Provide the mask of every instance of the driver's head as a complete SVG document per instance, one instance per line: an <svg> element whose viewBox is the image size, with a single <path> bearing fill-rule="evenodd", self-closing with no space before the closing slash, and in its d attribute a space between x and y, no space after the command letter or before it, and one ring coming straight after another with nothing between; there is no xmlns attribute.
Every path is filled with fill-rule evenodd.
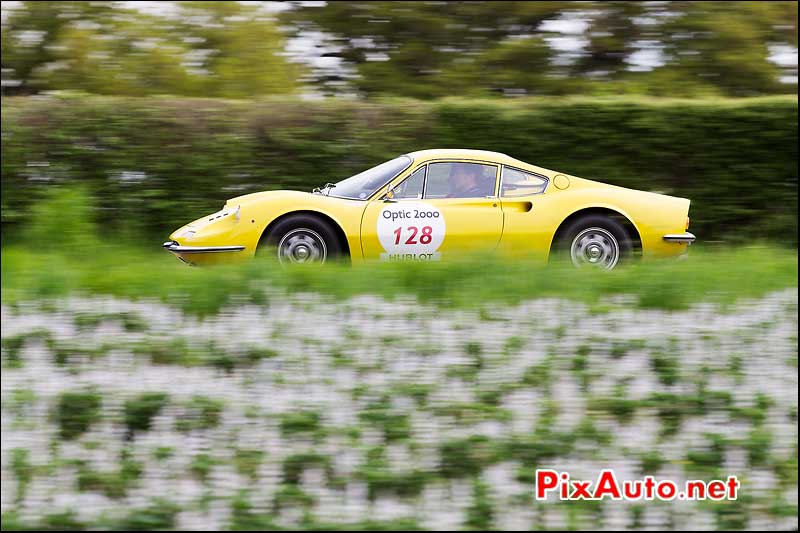
<svg viewBox="0 0 800 533"><path fill-rule="evenodd" d="M463 163L455 163L450 170L449 181L450 186L453 191L467 191L479 186L482 174L481 167L478 165Z"/></svg>

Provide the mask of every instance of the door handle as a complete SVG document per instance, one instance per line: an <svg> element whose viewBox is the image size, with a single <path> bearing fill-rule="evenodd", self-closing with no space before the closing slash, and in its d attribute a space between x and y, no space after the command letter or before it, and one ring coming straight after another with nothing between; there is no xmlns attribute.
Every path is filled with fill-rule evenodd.
<svg viewBox="0 0 800 533"><path fill-rule="evenodd" d="M533 210L533 206L532 202L527 201L519 202L513 202L505 201L503 205L504 205L504 210L510 211L525 212L530 212Z"/></svg>

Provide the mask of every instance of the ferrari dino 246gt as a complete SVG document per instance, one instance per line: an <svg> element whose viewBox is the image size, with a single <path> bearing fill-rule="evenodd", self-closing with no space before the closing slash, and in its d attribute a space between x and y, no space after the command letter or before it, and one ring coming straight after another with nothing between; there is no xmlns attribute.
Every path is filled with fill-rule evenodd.
<svg viewBox="0 0 800 533"><path fill-rule="evenodd" d="M575 266L589 265L608 270L634 258L682 256L696 237L688 232L690 200L618 187L533 166L500 153L473 150L445 149L419 151L403 155L341 181L308 192L292 191L266 191L229 199L221 211L201 218L178 229L163 246L184 261L194 264L235 261L256 256L272 257L283 263L320 263L343 257L353 261L440 260L460 254L500 253L515 257L535 257L545 260L557 254L570 259Z"/></svg>

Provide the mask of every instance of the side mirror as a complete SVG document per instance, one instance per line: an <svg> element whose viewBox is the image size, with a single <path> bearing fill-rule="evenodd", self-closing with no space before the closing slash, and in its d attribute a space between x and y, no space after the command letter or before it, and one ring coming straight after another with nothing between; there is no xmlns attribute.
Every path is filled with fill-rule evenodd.
<svg viewBox="0 0 800 533"><path fill-rule="evenodd" d="M395 202L394 198L395 194L394 187L390 186L383 198L384 203L385 202Z"/></svg>

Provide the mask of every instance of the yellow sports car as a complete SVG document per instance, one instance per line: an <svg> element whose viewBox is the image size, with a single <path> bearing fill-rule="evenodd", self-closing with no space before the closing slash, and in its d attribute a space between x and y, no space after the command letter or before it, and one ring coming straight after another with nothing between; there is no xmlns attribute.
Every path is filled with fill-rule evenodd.
<svg viewBox="0 0 800 533"><path fill-rule="evenodd" d="M588 265L608 270L634 258L682 256L696 237L688 232L690 200L613 186L534 166L497 152L456 149L437 149L408 153L336 183L329 183L309 193L296 191L267 191L229 199L221 211L201 218L178 229L163 246L185 262L199 264L240 260L257 256L275 258L282 263L323 263L339 257L351 260L420 261L439 260L465 253L500 253L515 257L534 257L545 260L557 254L570 259L577 268Z"/></svg>

